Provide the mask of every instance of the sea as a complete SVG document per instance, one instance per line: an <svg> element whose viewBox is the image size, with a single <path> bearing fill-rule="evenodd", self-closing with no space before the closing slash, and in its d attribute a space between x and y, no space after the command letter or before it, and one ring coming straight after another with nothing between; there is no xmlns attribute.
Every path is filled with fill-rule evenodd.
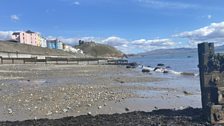
<svg viewBox="0 0 224 126"><path fill-rule="evenodd" d="M199 71L198 66L198 58L197 54L193 53L188 53L184 54L183 53L179 54L173 54L159 55L159 54L143 56L133 57L128 58L129 62L136 62L144 66L156 67L158 63L159 64L165 64L165 66L169 66L170 67L169 69L176 72L177 74L183 72L193 73L196 75L198 75Z"/></svg>
<svg viewBox="0 0 224 126"><path fill-rule="evenodd" d="M143 85L149 86L167 88L165 87L172 88L178 91L180 95L181 95L183 91L185 91L189 92L194 95L186 96L182 96L182 98L178 99L174 97L172 97L173 101L171 99L171 105L175 104L186 107L189 106L196 108L201 108L201 98L200 81L199 77L198 58L197 53L189 52L190 53L169 54L165 54L161 55L157 54L153 55L153 54L145 56L132 57L128 58L129 62L136 62L141 65L137 68L135 69L140 72L144 68L154 68L159 64L164 64L165 66L169 66L169 73L155 72L152 70L148 73L143 73L147 75L145 76L154 77L165 78L165 80L164 81L156 82L152 82L146 83ZM152 92L146 91L144 95L148 96L152 95ZM180 73L194 73L190 75L184 75ZM158 91L156 95L159 95ZM166 102L163 104L167 104L167 100ZM159 94L162 95L162 92ZM144 103L147 104L151 104L149 103Z"/></svg>

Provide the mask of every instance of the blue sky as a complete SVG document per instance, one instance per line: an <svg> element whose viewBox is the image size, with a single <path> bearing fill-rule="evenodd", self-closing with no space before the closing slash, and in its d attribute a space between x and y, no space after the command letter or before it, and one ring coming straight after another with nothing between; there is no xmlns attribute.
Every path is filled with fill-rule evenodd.
<svg viewBox="0 0 224 126"><path fill-rule="evenodd" d="M76 43L78 39L90 40L94 40L100 43L110 44L127 53L135 53L153 50L153 49L185 47L196 47L197 42L206 41L212 41L217 42L217 45L221 45L224 39L224 15L223 0L0 0L0 39L4 39L8 38L8 34L14 31L20 31L28 29L39 32L44 36L48 38L53 38L57 37L70 44Z"/></svg>

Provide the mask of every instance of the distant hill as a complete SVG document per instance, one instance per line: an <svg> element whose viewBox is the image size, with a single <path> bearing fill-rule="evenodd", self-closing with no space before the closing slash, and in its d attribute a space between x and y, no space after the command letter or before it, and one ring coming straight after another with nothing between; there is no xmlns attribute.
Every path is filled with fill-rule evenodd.
<svg viewBox="0 0 224 126"><path fill-rule="evenodd" d="M15 52L29 54L39 55L54 56L69 56L84 57L84 55L79 53L66 52L62 50L54 49L44 48L30 45L17 43L6 41L0 41L0 52Z"/></svg>
<svg viewBox="0 0 224 126"><path fill-rule="evenodd" d="M82 50L85 54L96 57L122 57L124 54L122 52L111 46L97 43L93 42L85 42L79 45L75 46L75 48L78 48Z"/></svg>
<svg viewBox="0 0 224 126"><path fill-rule="evenodd" d="M166 55L180 53L197 53L197 49L195 48L178 48L174 49L160 49L147 52L138 54L139 55L152 55L150 54L154 55L158 55L156 54L161 55Z"/></svg>
<svg viewBox="0 0 224 126"><path fill-rule="evenodd" d="M220 53L224 53L224 45L220 46L219 46L215 48L215 52L216 51Z"/></svg>
<svg viewBox="0 0 224 126"><path fill-rule="evenodd" d="M197 55L198 51L197 48L177 48L173 49L160 49L147 52L141 53L134 55L135 56L140 56L155 55L165 55L180 54L193 54ZM224 45L216 47L215 48L215 52L218 53L224 53Z"/></svg>

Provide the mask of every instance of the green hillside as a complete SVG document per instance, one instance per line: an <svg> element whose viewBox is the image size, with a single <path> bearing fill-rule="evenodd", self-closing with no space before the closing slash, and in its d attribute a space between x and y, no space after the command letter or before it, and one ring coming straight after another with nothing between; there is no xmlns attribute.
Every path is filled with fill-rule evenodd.
<svg viewBox="0 0 224 126"><path fill-rule="evenodd" d="M83 43L79 45L75 46L75 48L79 48L79 49L83 50L84 53L91 56L98 57L122 57L123 55L123 53L115 48L111 46L102 44L100 44L92 42L86 42L84 43Z"/></svg>

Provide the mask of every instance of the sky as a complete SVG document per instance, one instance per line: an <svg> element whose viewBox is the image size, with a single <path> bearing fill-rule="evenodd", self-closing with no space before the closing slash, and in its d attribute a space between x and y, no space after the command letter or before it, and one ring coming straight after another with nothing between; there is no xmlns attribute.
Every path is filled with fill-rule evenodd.
<svg viewBox="0 0 224 126"><path fill-rule="evenodd" d="M111 45L126 53L138 53L157 49L178 48L186 47L187 48L196 48L198 43L206 41L211 42L215 42L215 45L220 45L224 44L224 0L0 0L0 39L9 39L12 32L30 30L40 32L43 37L50 38L58 38L68 44L72 45L77 44L78 40L90 40L105 44Z"/></svg>

